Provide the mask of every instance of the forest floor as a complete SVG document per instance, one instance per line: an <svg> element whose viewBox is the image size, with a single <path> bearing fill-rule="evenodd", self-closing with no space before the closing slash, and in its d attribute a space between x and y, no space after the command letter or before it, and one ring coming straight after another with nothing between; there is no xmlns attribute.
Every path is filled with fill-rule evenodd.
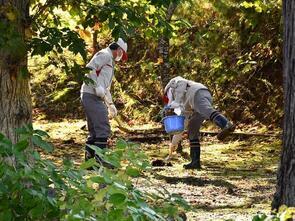
<svg viewBox="0 0 295 221"><path fill-rule="evenodd" d="M196 170L184 170L182 166L188 161L188 143L184 140L183 145L184 154L175 156L171 161L172 166L161 166L153 167L153 172L148 175L155 188L162 187L174 193L178 193L193 206L193 211L188 214L188 220L192 221L199 220L234 220L238 221L251 220L254 215L260 212L269 214L271 202L275 190L276 178L276 174L281 148L281 142L279 138L269 137L250 137L242 139L231 139L224 142L218 141L215 136L203 136L201 139L201 157L202 169L198 171ZM35 128L41 129L48 132L56 149L49 155L45 155L46 158L52 160L60 165L65 157L72 159L75 165L79 165L83 162L84 156L84 143L87 135L87 131L81 129L86 122L82 120L66 120L58 122L40 121L34 123ZM141 145L142 150L146 152L149 157L151 162L157 159L163 160L168 154L168 140L163 138L156 140L147 138ZM122 133L116 128L113 140L120 137L128 140L128 135ZM139 188L145 189L145 183L138 180L136 183Z"/></svg>

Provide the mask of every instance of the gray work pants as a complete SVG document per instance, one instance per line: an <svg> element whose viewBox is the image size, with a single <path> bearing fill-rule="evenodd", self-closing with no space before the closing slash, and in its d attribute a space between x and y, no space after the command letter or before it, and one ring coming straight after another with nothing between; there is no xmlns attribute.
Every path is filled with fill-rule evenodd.
<svg viewBox="0 0 295 221"><path fill-rule="evenodd" d="M89 133L88 141L94 141L100 138L109 138L110 136L111 131L110 126L108 115L108 111L106 106L102 99L95 95L87 93L82 93L81 96L82 103L83 105L87 120L87 125Z"/></svg>
<svg viewBox="0 0 295 221"><path fill-rule="evenodd" d="M209 119L211 114L215 111L216 111L213 107L213 100L211 95L209 91L204 89L200 89L195 93L194 97L194 101L193 114L189 117L188 124L188 132L189 140L195 140L199 138L200 128L204 120L205 120Z"/></svg>

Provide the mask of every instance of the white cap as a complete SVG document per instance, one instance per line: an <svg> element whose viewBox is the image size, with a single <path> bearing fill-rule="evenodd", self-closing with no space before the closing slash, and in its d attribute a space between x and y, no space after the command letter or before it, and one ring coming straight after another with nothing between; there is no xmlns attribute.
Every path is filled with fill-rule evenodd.
<svg viewBox="0 0 295 221"><path fill-rule="evenodd" d="M116 42L119 46L119 47L123 49L123 55L122 60L125 61L128 59L127 52L127 43L125 42L124 41L122 38L118 38L118 41Z"/></svg>
<svg viewBox="0 0 295 221"><path fill-rule="evenodd" d="M118 38L118 41L116 42L127 54L127 43L125 42L124 41L122 38Z"/></svg>

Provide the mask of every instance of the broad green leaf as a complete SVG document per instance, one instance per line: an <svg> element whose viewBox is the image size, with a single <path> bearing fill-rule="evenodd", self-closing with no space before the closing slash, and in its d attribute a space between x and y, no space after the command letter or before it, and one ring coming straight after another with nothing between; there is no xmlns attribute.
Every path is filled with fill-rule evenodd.
<svg viewBox="0 0 295 221"><path fill-rule="evenodd" d="M41 159L40 154L36 151L34 151L33 154L35 160L40 160Z"/></svg>
<svg viewBox="0 0 295 221"><path fill-rule="evenodd" d="M95 193L94 197L96 201L103 201L104 200L106 195L108 191L109 190L105 188L103 189L102 189Z"/></svg>
<svg viewBox="0 0 295 221"><path fill-rule="evenodd" d="M33 131L35 132L33 133L35 133L42 137L46 137L49 138L50 137L48 133L47 132L42 130L37 129Z"/></svg>
<svg viewBox="0 0 295 221"><path fill-rule="evenodd" d="M128 144L125 140L121 139L119 139L116 143L116 148L121 149L125 149L128 145Z"/></svg>
<svg viewBox="0 0 295 221"><path fill-rule="evenodd" d="M15 147L18 152L22 152L24 150L29 146L29 142L26 140L21 140L23 141L19 141L15 146Z"/></svg>
<svg viewBox="0 0 295 221"><path fill-rule="evenodd" d="M5 137L1 132L0 135L0 141L2 141Z"/></svg>
<svg viewBox="0 0 295 221"><path fill-rule="evenodd" d="M41 204L37 204L36 207L33 208L30 212L31 215L33 219L36 219L43 216L41 215L44 213L44 209L42 204L40 203Z"/></svg>
<svg viewBox="0 0 295 221"><path fill-rule="evenodd" d="M111 210L108 214L108 219L111 220L124 220L124 219L126 215L124 214L124 210L122 209L114 209L116 210Z"/></svg>
<svg viewBox="0 0 295 221"><path fill-rule="evenodd" d="M136 168L128 166L126 169L126 174L127 174L132 177L138 177L140 175L140 171Z"/></svg>
<svg viewBox="0 0 295 221"><path fill-rule="evenodd" d="M109 198L109 202L116 206L121 204L125 202L126 198L127 197L123 194L119 193L114 193L116 194L112 194Z"/></svg>
<svg viewBox="0 0 295 221"><path fill-rule="evenodd" d="M106 183L108 184L112 184L113 182L113 178L111 177L115 174L111 173L113 172L109 170L104 170L103 177Z"/></svg>
<svg viewBox="0 0 295 221"><path fill-rule="evenodd" d="M0 212L0 214L1 220L6 221L11 221L13 217L13 214L11 210L10 209L6 209L6 210Z"/></svg>
<svg viewBox="0 0 295 221"><path fill-rule="evenodd" d="M92 177L89 179L95 183L105 183L105 181L103 177L95 176L93 177Z"/></svg>
<svg viewBox="0 0 295 221"><path fill-rule="evenodd" d="M80 169L86 169L94 166L97 165L96 160L93 158L84 162L80 165Z"/></svg>
<svg viewBox="0 0 295 221"><path fill-rule="evenodd" d="M37 146L38 146L48 152L52 152L53 150L53 146L49 143L45 141L38 135L33 135L32 138L33 143Z"/></svg>

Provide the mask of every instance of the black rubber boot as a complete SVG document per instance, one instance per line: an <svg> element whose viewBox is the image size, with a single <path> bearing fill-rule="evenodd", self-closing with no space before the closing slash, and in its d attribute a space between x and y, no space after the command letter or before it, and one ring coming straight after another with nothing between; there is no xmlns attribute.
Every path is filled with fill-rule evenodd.
<svg viewBox="0 0 295 221"><path fill-rule="evenodd" d="M87 144L90 145L94 145L94 140L89 139L86 141L85 154L85 161L89 161L87 160L94 158L95 156L95 151L89 147L88 148Z"/></svg>
<svg viewBox="0 0 295 221"><path fill-rule="evenodd" d="M186 169L201 169L200 158L200 145L199 140L191 140L190 143L190 151L191 161L190 163L183 166Z"/></svg>
<svg viewBox="0 0 295 221"><path fill-rule="evenodd" d="M210 119L212 121L220 128L221 128L221 130L217 136L218 139L220 140L224 140L229 134L235 130L235 125L230 122L226 117L217 111L216 111L211 114Z"/></svg>
<svg viewBox="0 0 295 221"><path fill-rule="evenodd" d="M235 130L235 125L230 122L228 122L226 126L221 130L217 136L217 137L219 140L223 140L231 133Z"/></svg>
<svg viewBox="0 0 295 221"><path fill-rule="evenodd" d="M107 138L96 138L94 144L96 146L102 149L108 148ZM105 162L102 158L98 156L100 155L95 154L95 158L97 163L104 166L105 167L110 169L114 169L114 166L109 163Z"/></svg>

